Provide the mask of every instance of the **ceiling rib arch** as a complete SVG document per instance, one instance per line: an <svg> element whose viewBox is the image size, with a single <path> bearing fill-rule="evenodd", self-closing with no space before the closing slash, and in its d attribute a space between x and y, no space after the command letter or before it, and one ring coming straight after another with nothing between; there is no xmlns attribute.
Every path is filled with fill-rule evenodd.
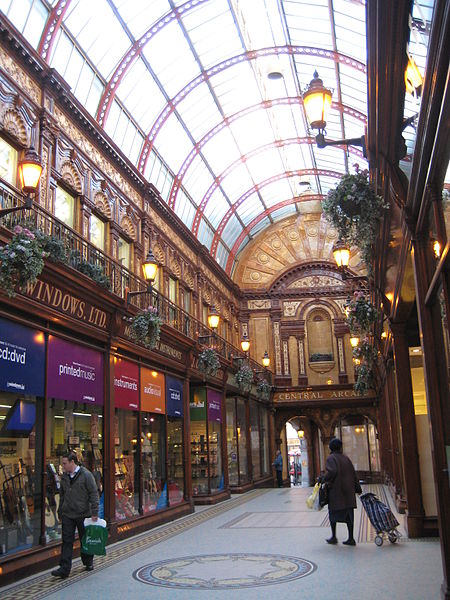
<svg viewBox="0 0 450 600"><path fill-rule="evenodd" d="M49 64L49 58L51 54L52 48L58 32L64 18L66 12L72 0L59 0L50 13L41 36L38 48L38 54Z"/></svg>
<svg viewBox="0 0 450 600"><path fill-rule="evenodd" d="M343 175L343 173L328 170L318 169L305 169L292 172L285 172L271 177L257 184L248 190L239 198L233 204L224 216L216 229L211 247L211 254L215 259L219 240L224 229L231 217L242 203L256 191L258 191L264 187L285 178L296 176L309 175L314 175L325 176L340 179Z"/></svg>
<svg viewBox="0 0 450 600"><path fill-rule="evenodd" d="M170 101L157 117L153 126L146 137L138 161L138 170L143 173L145 169L149 154L154 144L156 138L159 132L169 117L175 110L176 106L190 94L195 88L215 75L224 71L244 61L251 61L263 57L286 54L291 55L303 54L310 56L316 56L344 64L366 74L366 64L340 53L322 48L316 48L304 46L288 46L277 46L244 52L242 54L233 56L205 70L198 76L185 85Z"/></svg>
<svg viewBox="0 0 450 600"><path fill-rule="evenodd" d="M275 106L292 105L296 104L303 105L303 99L298 97L286 97L273 100L268 100L241 110L228 117L205 134L201 140L196 144L183 163L173 182L168 201L168 205L172 210L176 210L176 201L178 193L182 186L182 181L195 158L200 152L203 146L226 127L237 120L259 110L266 110ZM344 113L352 116L366 124L367 120L366 116L361 112L339 103L332 103L332 107ZM349 146L349 151L363 159L363 152L354 146ZM315 138L311 136L300 138L304 143L315 144ZM337 146L340 150L345 146Z"/></svg>

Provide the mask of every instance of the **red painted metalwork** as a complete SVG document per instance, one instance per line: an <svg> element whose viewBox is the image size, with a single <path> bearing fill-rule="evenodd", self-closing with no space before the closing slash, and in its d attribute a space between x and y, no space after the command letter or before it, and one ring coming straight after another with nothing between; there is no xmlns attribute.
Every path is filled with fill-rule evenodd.
<svg viewBox="0 0 450 600"><path fill-rule="evenodd" d="M316 200L322 201L325 197L324 195L313 195L300 198L291 198L280 202L261 213L254 218L243 230L236 240L230 252L225 269L226 273L230 275L235 256L243 240L262 219L279 209L294 203Z"/></svg>
<svg viewBox="0 0 450 600"><path fill-rule="evenodd" d="M66 11L72 0L59 0L50 13L45 26L39 43L38 50L39 55L49 64L49 59L53 45L55 39L62 22Z"/></svg>
<svg viewBox="0 0 450 600"><path fill-rule="evenodd" d="M345 174L340 172L318 169L303 169L295 171L282 173L269 178L255 185L239 198L237 200L227 212L224 216L216 229L211 246L211 254L214 258L216 256L219 239L224 229L231 217L238 207L254 193L264 187L282 179L297 176L309 175L326 176L339 179Z"/></svg>
<svg viewBox="0 0 450 600"><path fill-rule="evenodd" d="M208 2L208 0L191 0L167 13L157 21L137 40L133 44L126 54L124 55L108 83L100 100L96 116L96 120L104 127L113 101L117 91L117 89L126 73L135 60L140 56L145 46L156 34L173 21L178 19L182 15L204 3Z"/></svg>
<svg viewBox="0 0 450 600"><path fill-rule="evenodd" d="M198 206L193 220L192 231L195 236L197 236L201 218L211 197L215 191L220 185L226 176L235 168L250 158L267 150L276 147L281 147L296 144L315 144L315 138L311 137L295 138L275 141L255 149L247 154L239 158L230 165L219 175L218 175L205 194L201 202ZM353 148L349 151L363 159L363 154L361 150ZM346 146L335 146L339 149L346 150ZM181 186L181 181L177 182ZM174 211L176 207L171 207ZM310 174L305 172L302 174Z"/></svg>
<svg viewBox="0 0 450 600"><path fill-rule="evenodd" d="M264 101L258 104L248 107L229 116L205 134L194 147L183 163L178 173L175 177L170 193L167 205L175 211L176 199L187 171L195 158L199 153L204 145L222 130L230 124L241 118L259 110L265 110L277 106L303 104L302 98L296 97L286 97L272 100ZM364 114L350 107L335 103L331 103L333 108L358 119L366 125L367 118ZM362 158L362 152L352 147L350 151ZM302 138L305 142L310 143L310 138ZM194 221L194 230L195 228L195 219Z"/></svg>
<svg viewBox="0 0 450 600"><path fill-rule="evenodd" d="M316 56L322 59L326 58L356 69L365 74L366 70L365 64L347 56L333 51L320 48L314 48L302 46L293 46L287 45L250 51L229 58L208 69L204 70L199 76L192 80L170 100L165 108L163 109L153 125L144 142L138 162L138 171L144 173L149 154L156 138L163 125L174 111L177 105L189 95L195 88L215 75L222 72L227 69L245 61L250 61L262 57L277 55L301 55Z"/></svg>

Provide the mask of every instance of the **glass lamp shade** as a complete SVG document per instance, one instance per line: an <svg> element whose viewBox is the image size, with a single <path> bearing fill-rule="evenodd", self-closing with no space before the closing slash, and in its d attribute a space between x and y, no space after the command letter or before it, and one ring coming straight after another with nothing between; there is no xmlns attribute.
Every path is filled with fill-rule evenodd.
<svg viewBox="0 0 450 600"><path fill-rule="evenodd" d="M36 152L32 148L25 153L25 158L18 164L19 179L23 192L27 194L36 193L43 168Z"/></svg>
<svg viewBox="0 0 450 600"><path fill-rule="evenodd" d="M299 429L297 433L299 439L303 439L304 437L304 430L300 429Z"/></svg>
<svg viewBox="0 0 450 600"><path fill-rule="evenodd" d="M352 336L350 339L350 343L353 348L356 348L358 346L359 342L359 337L355 336Z"/></svg>
<svg viewBox="0 0 450 600"><path fill-rule="evenodd" d="M315 129L323 130L326 126L328 113L331 106L332 96L331 90L324 87L323 82L319 77L317 71L315 71L313 81L312 79L307 90L303 95L304 108L311 127Z"/></svg>
<svg viewBox="0 0 450 600"><path fill-rule="evenodd" d="M347 267L349 263L350 251L343 242L339 241L333 246L333 255L335 259L336 263L338 267Z"/></svg>
<svg viewBox="0 0 450 600"><path fill-rule="evenodd" d="M414 59L410 55L408 62L405 72L405 82L406 92L412 95L416 94L420 96L421 87L423 83L423 79L421 74Z"/></svg>
<svg viewBox="0 0 450 600"><path fill-rule="evenodd" d="M240 344L243 352L248 352L250 347L250 341L249 341L247 336L244 336Z"/></svg>
<svg viewBox="0 0 450 600"><path fill-rule="evenodd" d="M266 350L262 358L262 363L265 368L269 367L270 363L270 358L268 354L267 350Z"/></svg>
<svg viewBox="0 0 450 600"><path fill-rule="evenodd" d="M146 258L142 265L143 275L146 282L152 284L155 280L157 273L158 267L158 263L150 248Z"/></svg>
<svg viewBox="0 0 450 600"><path fill-rule="evenodd" d="M211 307L207 318L209 327L214 330L218 328L220 320L220 316L217 310L214 305Z"/></svg>

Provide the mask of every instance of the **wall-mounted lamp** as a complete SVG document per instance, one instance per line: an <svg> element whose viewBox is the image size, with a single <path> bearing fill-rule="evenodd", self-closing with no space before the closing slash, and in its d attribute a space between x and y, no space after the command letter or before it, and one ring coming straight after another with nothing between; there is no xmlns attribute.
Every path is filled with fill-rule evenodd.
<svg viewBox="0 0 450 600"><path fill-rule="evenodd" d="M408 62L407 66L405 70L405 82L406 92L414 96L419 97L421 96L423 80L422 76L413 57L409 56Z"/></svg>
<svg viewBox="0 0 450 600"><path fill-rule="evenodd" d="M34 149L30 148L25 153L24 159L19 162L18 169L20 184L24 193L27 194L23 205L8 208L0 209L0 217L4 216L11 213L21 211L27 209L32 209L33 201L31 194L36 194L43 168L38 156Z"/></svg>
<svg viewBox="0 0 450 600"><path fill-rule="evenodd" d="M328 146L343 145L350 145L362 147L364 157L366 157L366 148L364 135L359 138L353 138L333 141L325 140L324 132L327 124L327 117L332 101L332 91L325 87L316 70L312 79L303 96L305 112L311 127L320 131L316 137L316 143L319 148L324 148Z"/></svg>
<svg viewBox="0 0 450 600"><path fill-rule="evenodd" d="M339 239L334 245L332 250L334 258L341 274L343 280L349 280L357 282L367 282L367 276L356 276L349 274L348 267L350 255L350 249L346 243Z"/></svg>
<svg viewBox="0 0 450 600"><path fill-rule="evenodd" d="M358 345L360 340L358 336L353 336L351 337L350 338L350 343L352 347L352 348L356 348Z"/></svg>
<svg viewBox="0 0 450 600"><path fill-rule="evenodd" d="M267 350L266 350L262 358L262 363L264 367L264 368L268 368L270 364L270 358Z"/></svg>
<svg viewBox="0 0 450 600"><path fill-rule="evenodd" d="M142 265L143 276L147 284L147 288L148 289L144 290L129 292L127 288L125 292L126 298L126 303L129 304L131 297L147 293L151 293L152 289L152 285L155 281L159 265L150 247L146 259Z"/></svg>
<svg viewBox="0 0 450 600"><path fill-rule="evenodd" d="M433 250L434 254L437 259L440 258L441 254L441 246L438 240L435 240L433 244Z"/></svg>
<svg viewBox="0 0 450 600"><path fill-rule="evenodd" d="M208 324L211 329L215 330L218 328L220 321L220 315L216 308L214 304L210 308L207 319L208 320Z"/></svg>
<svg viewBox="0 0 450 600"><path fill-rule="evenodd" d="M305 433L303 429L299 429L297 432L298 437L300 440L304 438L304 435Z"/></svg>
<svg viewBox="0 0 450 600"><path fill-rule="evenodd" d="M244 335L240 343L242 351L247 354L249 350L250 346L250 340L249 340L247 335Z"/></svg>

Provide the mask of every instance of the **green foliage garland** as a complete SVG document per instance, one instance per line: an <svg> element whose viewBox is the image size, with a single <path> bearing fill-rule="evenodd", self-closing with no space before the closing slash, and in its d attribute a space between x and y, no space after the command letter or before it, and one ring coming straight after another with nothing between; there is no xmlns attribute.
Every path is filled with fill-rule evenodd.
<svg viewBox="0 0 450 600"><path fill-rule="evenodd" d="M220 361L217 353L214 349L210 348L205 348L200 354L198 358L198 369L206 375L211 376L215 376L220 368Z"/></svg>
<svg viewBox="0 0 450 600"><path fill-rule="evenodd" d="M149 349L153 349L160 338L160 331L162 323L162 320L155 307L149 307L138 314L131 319L130 328L130 337L135 341L143 345Z"/></svg>
<svg viewBox="0 0 450 600"><path fill-rule="evenodd" d="M28 284L34 283L42 272L44 267L46 254L33 232L27 228L17 225L13 231L14 234L10 242L0 249L0 286L5 293L10 297L16 296L16 290L21 290Z"/></svg>
<svg viewBox="0 0 450 600"><path fill-rule="evenodd" d="M249 391L254 380L254 376L253 371L248 364L243 364L237 371L234 376L240 390L244 392L248 392Z"/></svg>

